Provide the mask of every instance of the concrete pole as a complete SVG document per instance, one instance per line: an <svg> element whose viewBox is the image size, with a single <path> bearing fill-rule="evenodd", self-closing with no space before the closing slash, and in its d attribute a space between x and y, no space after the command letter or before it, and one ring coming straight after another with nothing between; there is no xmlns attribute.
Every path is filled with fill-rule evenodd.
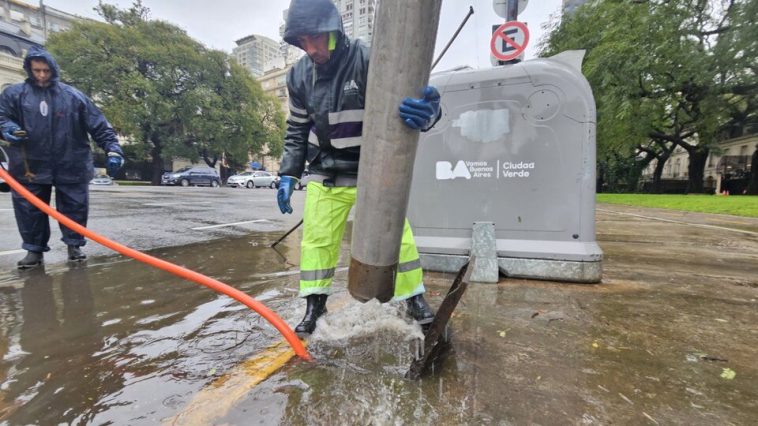
<svg viewBox="0 0 758 426"><path fill-rule="evenodd" d="M404 97L420 97L422 89L427 85L434 51L441 4L441 0L383 0L379 3L372 45L364 117L363 138L359 168L357 202L352 237L352 255L349 273L349 292L354 298L363 302L376 298L383 302L389 301L394 295L394 284L419 132L406 127L398 115L398 107Z"/></svg>

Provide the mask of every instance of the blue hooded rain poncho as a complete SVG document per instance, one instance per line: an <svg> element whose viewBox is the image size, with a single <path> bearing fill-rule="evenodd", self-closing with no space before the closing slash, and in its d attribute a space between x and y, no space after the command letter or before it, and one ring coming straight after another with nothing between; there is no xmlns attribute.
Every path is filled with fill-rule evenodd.
<svg viewBox="0 0 758 426"><path fill-rule="evenodd" d="M13 85L5 89L0 97L0 129L5 130L17 127L26 131L29 139L7 146L10 174L34 194L49 204L52 193L52 185L56 187L56 208L62 213L85 227L89 210L88 185L94 174L89 135L93 138L96 144L107 153L116 153L123 156L115 131L92 101L78 90L59 81L60 72L57 64L48 51L35 46L30 48L23 65L28 77L25 82ZM14 191L12 195L17 224L23 241L22 248L36 252L49 251L47 244L50 236L49 220L46 215ZM37 85L31 67L31 60L44 60L50 66L51 74L49 84L43 87ZM61 225L64 243L70 246L83 246L86 240L80 235Z"/></svg>
<svg viewBox="0 0 758 426"><path fill-rule="evenodd" d="M0 98L0 128L19 127L27 132L28 140L21 146L12 146L8 149L10 158L9 170L12 176L22 182L30 182L24 162L28 162L29 170L34 175L33 182L42 184L79 183L89 182L93 176L93 163L88 134L92 136L97 145L107 153L114 152L123 156L115 131L92 101L78 90L59 81L60 72L57 64L48 51L34 45L29 50L23 65L28 77L25 82L13 85L4 90ZM31 59L39 59L47 62L52 72L50 83L46 88L37 86L31 70Z"/></svg>

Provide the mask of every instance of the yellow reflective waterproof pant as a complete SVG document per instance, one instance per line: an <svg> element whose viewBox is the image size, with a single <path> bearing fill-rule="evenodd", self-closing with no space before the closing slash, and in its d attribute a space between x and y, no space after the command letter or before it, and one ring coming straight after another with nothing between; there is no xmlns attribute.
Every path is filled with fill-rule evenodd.
<svg viewBox="0 0 758 426"><path fill-rule="evenodd" d="M308 183L303 221L304 225L301 252L300 296L304 297L313 294L330 294L332 281L339 258L340 246L349 213L356 201L357 187L326 187L316 181ZM401 300L424 293L423 274L418 253L409 223L406 218L403 232L399 258L398 272L396 276L394 300Z"/></svg>

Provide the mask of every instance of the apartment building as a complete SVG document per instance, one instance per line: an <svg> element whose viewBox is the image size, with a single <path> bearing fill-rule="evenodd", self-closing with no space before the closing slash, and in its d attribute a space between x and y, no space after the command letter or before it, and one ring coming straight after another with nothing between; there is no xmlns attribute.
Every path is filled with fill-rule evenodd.
<svg viewBox="0 0 758 426"><path fill-rule="evenodd" d="M370 46L375 23L375 13L380 0L332 0L342 15L343 23L346 35L352 39L360 39Z"/></svg>
<svg viewBox="0 0 758 426"><path fill-rule="evenodd" d="M16 0L0 0L0 90L12 84L23 81L26 77L23 67L23 58L29 48L34 45L42 46L51 32L66 30L71 27L74 22L84 18L55 9L44 5L42 1L35 5Z"/></svg>
<svg viewBox="0 0 758 426"><path fill-rule="evenodd" d="M263 75L257 78L264 92L277 98L285 115L289 114L288 99L288 95L286 81L286 77L291 65L281 68L276 68L269 70ZM278 172L279 168L279 158L275 158L268 156L263 156L257 160L264 166L266 170L273 172Z"/></svg>
<svg viewBox="0 0 758 426"><path fill-rule="evenodd" d="M563 0L562 3L562 10L564 14L569 14L588 1L586 0Z"/></svg>
<svg viewBox="0 0 758 426"><path fill-rule="evenodd" d="M260 35L253 34L236 40L237 47L234 48L232 54L236 59L238 63L250 71L254 77L258 77L262 76L268 67L268 64L277 60L280 56L280 44L270 38Z"/></svg>

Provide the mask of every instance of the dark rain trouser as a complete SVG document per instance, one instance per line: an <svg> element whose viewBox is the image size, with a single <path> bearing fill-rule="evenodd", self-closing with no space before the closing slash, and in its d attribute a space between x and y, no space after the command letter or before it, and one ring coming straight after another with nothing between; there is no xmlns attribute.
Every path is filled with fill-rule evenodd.
<svg viewBox="0 0 758 426"><path fill-rule="evenodd" d="M50 250L48 243L50 236L50 226L48 216L15 191L12 191L12 198L17 225L23 241L22 248L29 251L38 252L45 252ZM56 210L82 226L86 226L88 214L89 194L88 183L60 184L55 185ZM50 204L53 185L45 184L24 183L25 187L44 202ZM63 235L62 241L67 245L79 247L86 244L84 237L62 225L59 226Z"/></svg>

